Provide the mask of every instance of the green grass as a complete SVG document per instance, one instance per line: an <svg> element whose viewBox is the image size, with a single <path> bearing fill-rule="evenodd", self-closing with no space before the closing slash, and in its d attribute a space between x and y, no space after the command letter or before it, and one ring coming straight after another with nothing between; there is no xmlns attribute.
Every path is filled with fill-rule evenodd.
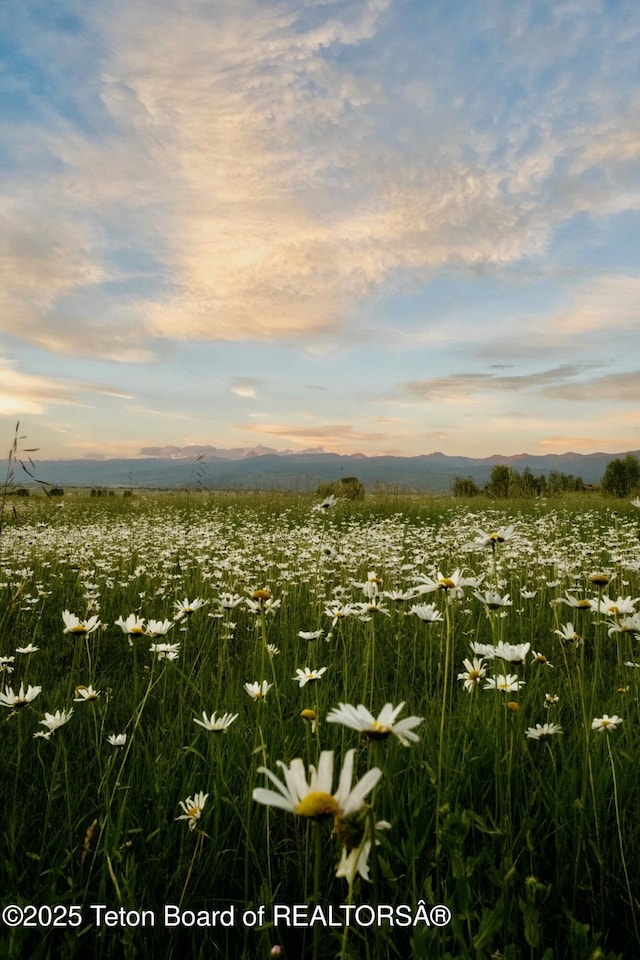
<svg viewBox="0 0 640 960"><path fill-rule="evenodd" d="M66 496L62 506L32 496L8 516L0 544L0 653L8 658L2 689L39 684L41 695L17 711L2 706L0 890L3 904L81 907L81 927L0 928L2 956L17 958L266 958L277 944L288 958L370 957L535 960L624 956L639 934L640 794L636 747L640 718L637 670L624 664L640 660L638 632L608 633L620 619L556 602L568 593L590 599L639 596L638 510L589 495L557 501L498 504L476 499L462 505L448 498L371 497L360 504L341 502L326 515L313 511L309 497L275 494L146 494L125 498ZM355 905L448 905L453 915L449 926L298 927L242 926L243 911L317 902L326 910L348 902L348 884L334 874L341 852L330 821L317 823L253 802L252 789L268 785L261 765L280 775L276 761L317 763L320 750L334 750L336 769L355 747L357 776L378 765L383 776L369 797L376 819L390 822L370 858L370 883L358 878L352 891ZM449 575L457 568L513 602L502 610L487 611L469 586L454 600L445 589L404 601L383 600L389 614L346 615L332 627L326 608L333 599L349 605L367 601L361 585L374 570L383 590L408 590L426 576ZM372 741L324 718L339 703L363 704L376 715L386 702L403 702L402 716L420 716L419 741L406 748L395 737ZM495 644L531 644L524 664L485 660L486 677L515 673L524 684L515 692L465 688L457 678L472 643ZM176 661L156 659L145 636L129 642L115 621L134 612L147 619L172 619L174 601L202 597L208 604L174 625L165 640L181 644ZM177 904L191 911L234 908L233 924L212 929L163 927L162 905ZM95 926L91 905L155 911L156 927ZM264 618L243 603L227 611L218 602L228 592L245 598L265 586L281 604ZM83 619L96 613L104 626L85 638L62 633L64 609ZM480 532L514 524L514 536L493 550L467 549ZM209 795L195 831L179 820L181 802L201 791ZM48 740L34 738L44 714L73 707L73 716ZM192 721L214 712L239 714L226 733L210 733ZM434 603L444 619L430 625L407 613L414 603ZM526 729L545 722L561 724L563 732L546 740L527 740ZM298 668L326 668L322 679L301 689L293 679ZM273 684L264 702L251 701L243 684L264 679ZM624 718L609 734L591 730L592 720L605 714ZM577 645L553 633L570 620L585 643ZM76 704L73 691L92 683L100 699ZM315 709L320 721L316 733L299 715L303 708ZM610 585L599 589L588 577L601 569L612 575ZM323 639L306 641L297 633L323 628ZM106 736L126 732L126 746L112 747ZM30 642L40 649L29 655L14 652ZM532 650L544 655L552 666L533 660ZM545 693L559 698L545 709ZM264 641L280 648L272 657Z"/></svg>

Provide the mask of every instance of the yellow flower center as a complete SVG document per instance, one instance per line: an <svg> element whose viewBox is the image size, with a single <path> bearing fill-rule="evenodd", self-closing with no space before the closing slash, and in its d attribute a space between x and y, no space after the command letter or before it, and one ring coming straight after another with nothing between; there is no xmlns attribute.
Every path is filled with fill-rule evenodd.
<svg viewBox="0 0 640 960"><path fill-rule="evenodd" d="M255 601L265 601L271 599L271 594L269 590L265 589L257 589L252 593L251 598Z"/></svg>
<svg viewBox="0 0 640 960"><path fill-rule="evenodd" d="M438 583L441 589L451 589L455 588L455 583L452 579L448 577L444 577L439 580Z"/></svg>
<svg viewBox="0 0 640 960"><path fill-rule="evenodd" d="M325 816L331 816L335 817L340 813L340 808L335 798L331 795L321 791L310 791L300 802L293 812L298 815L310 818L319 818Z"/></svg>
<svg viewBox="0 0 640 960"><path fill-rule="evenodd" d="M383 724L376 720L372 720L371 727L363 731L364 735L370 739L383 739L388 737L392 732L392 727Z"/></svg>

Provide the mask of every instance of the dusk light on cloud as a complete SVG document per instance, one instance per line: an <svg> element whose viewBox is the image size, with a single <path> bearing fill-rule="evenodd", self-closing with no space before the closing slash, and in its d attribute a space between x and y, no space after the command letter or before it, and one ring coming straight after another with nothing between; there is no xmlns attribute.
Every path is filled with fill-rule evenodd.
<svg viewBox="0 0 640 960"><path fill-rule="evenodd" d="M413 455L439 450L452 455L623 451L640 449L640 60L640 8L634 0L218 0L205 4L192 0L64 0L54 3L4 3L0 16L2 98L0 416L8 446L17 417L43 458L138 456L144 448L201 445Z"/></svg>

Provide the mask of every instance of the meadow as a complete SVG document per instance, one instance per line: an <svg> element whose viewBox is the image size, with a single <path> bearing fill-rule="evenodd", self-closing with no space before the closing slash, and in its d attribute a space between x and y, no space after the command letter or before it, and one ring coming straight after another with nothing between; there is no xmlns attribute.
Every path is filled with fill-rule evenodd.
<svg viewBox="0 0 640 960"><path fill-rule="evenodd" d="M360 504L281 494L193 494L8 499L0 543L1 902L0 954L8 960L211 958L441 958L445 960L611 960L635 956L640 942L640 771L636 756L640 721L640 508L592 496L508 503L372 495Z"/></svg>

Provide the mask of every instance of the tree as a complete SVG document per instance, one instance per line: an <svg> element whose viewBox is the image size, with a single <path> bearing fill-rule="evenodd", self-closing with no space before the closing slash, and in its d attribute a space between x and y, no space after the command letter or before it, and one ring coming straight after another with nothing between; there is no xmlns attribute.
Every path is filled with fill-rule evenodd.
<svg viewBox="0 0 640 960"><path fill-rule="evenodd" d="M623 458L614 458L607 466L601 482L601 489L605 492L621 498L629 496L633 489L640 485L640 462L637 457L630 453Z"/></svg>
<svg viewBox="0 0 640 960"><path fill-rule="evenodd" d="M323 483L318 486L317 491L318 496L325 497L333 495L339 498L353 500L362 500L365 496L365 486L355 477L345 477L336 481Z"/></svg>
<svg viewBox="0 0 640 960"><path fill-rule="evenodd" d="M496 464L492 470L489 482L487 486L487 492L494 497L506 498L509 496L512 477L512 472L510 468L503 464Z"/></svg>
<svg viewBox="0 0 640 960"><path fill-rule="evenodd" d="M471 497L479 494L480 490L474 480L470 477L464 477L456 476L453 481L452 492L454 497Z"/></svg>

